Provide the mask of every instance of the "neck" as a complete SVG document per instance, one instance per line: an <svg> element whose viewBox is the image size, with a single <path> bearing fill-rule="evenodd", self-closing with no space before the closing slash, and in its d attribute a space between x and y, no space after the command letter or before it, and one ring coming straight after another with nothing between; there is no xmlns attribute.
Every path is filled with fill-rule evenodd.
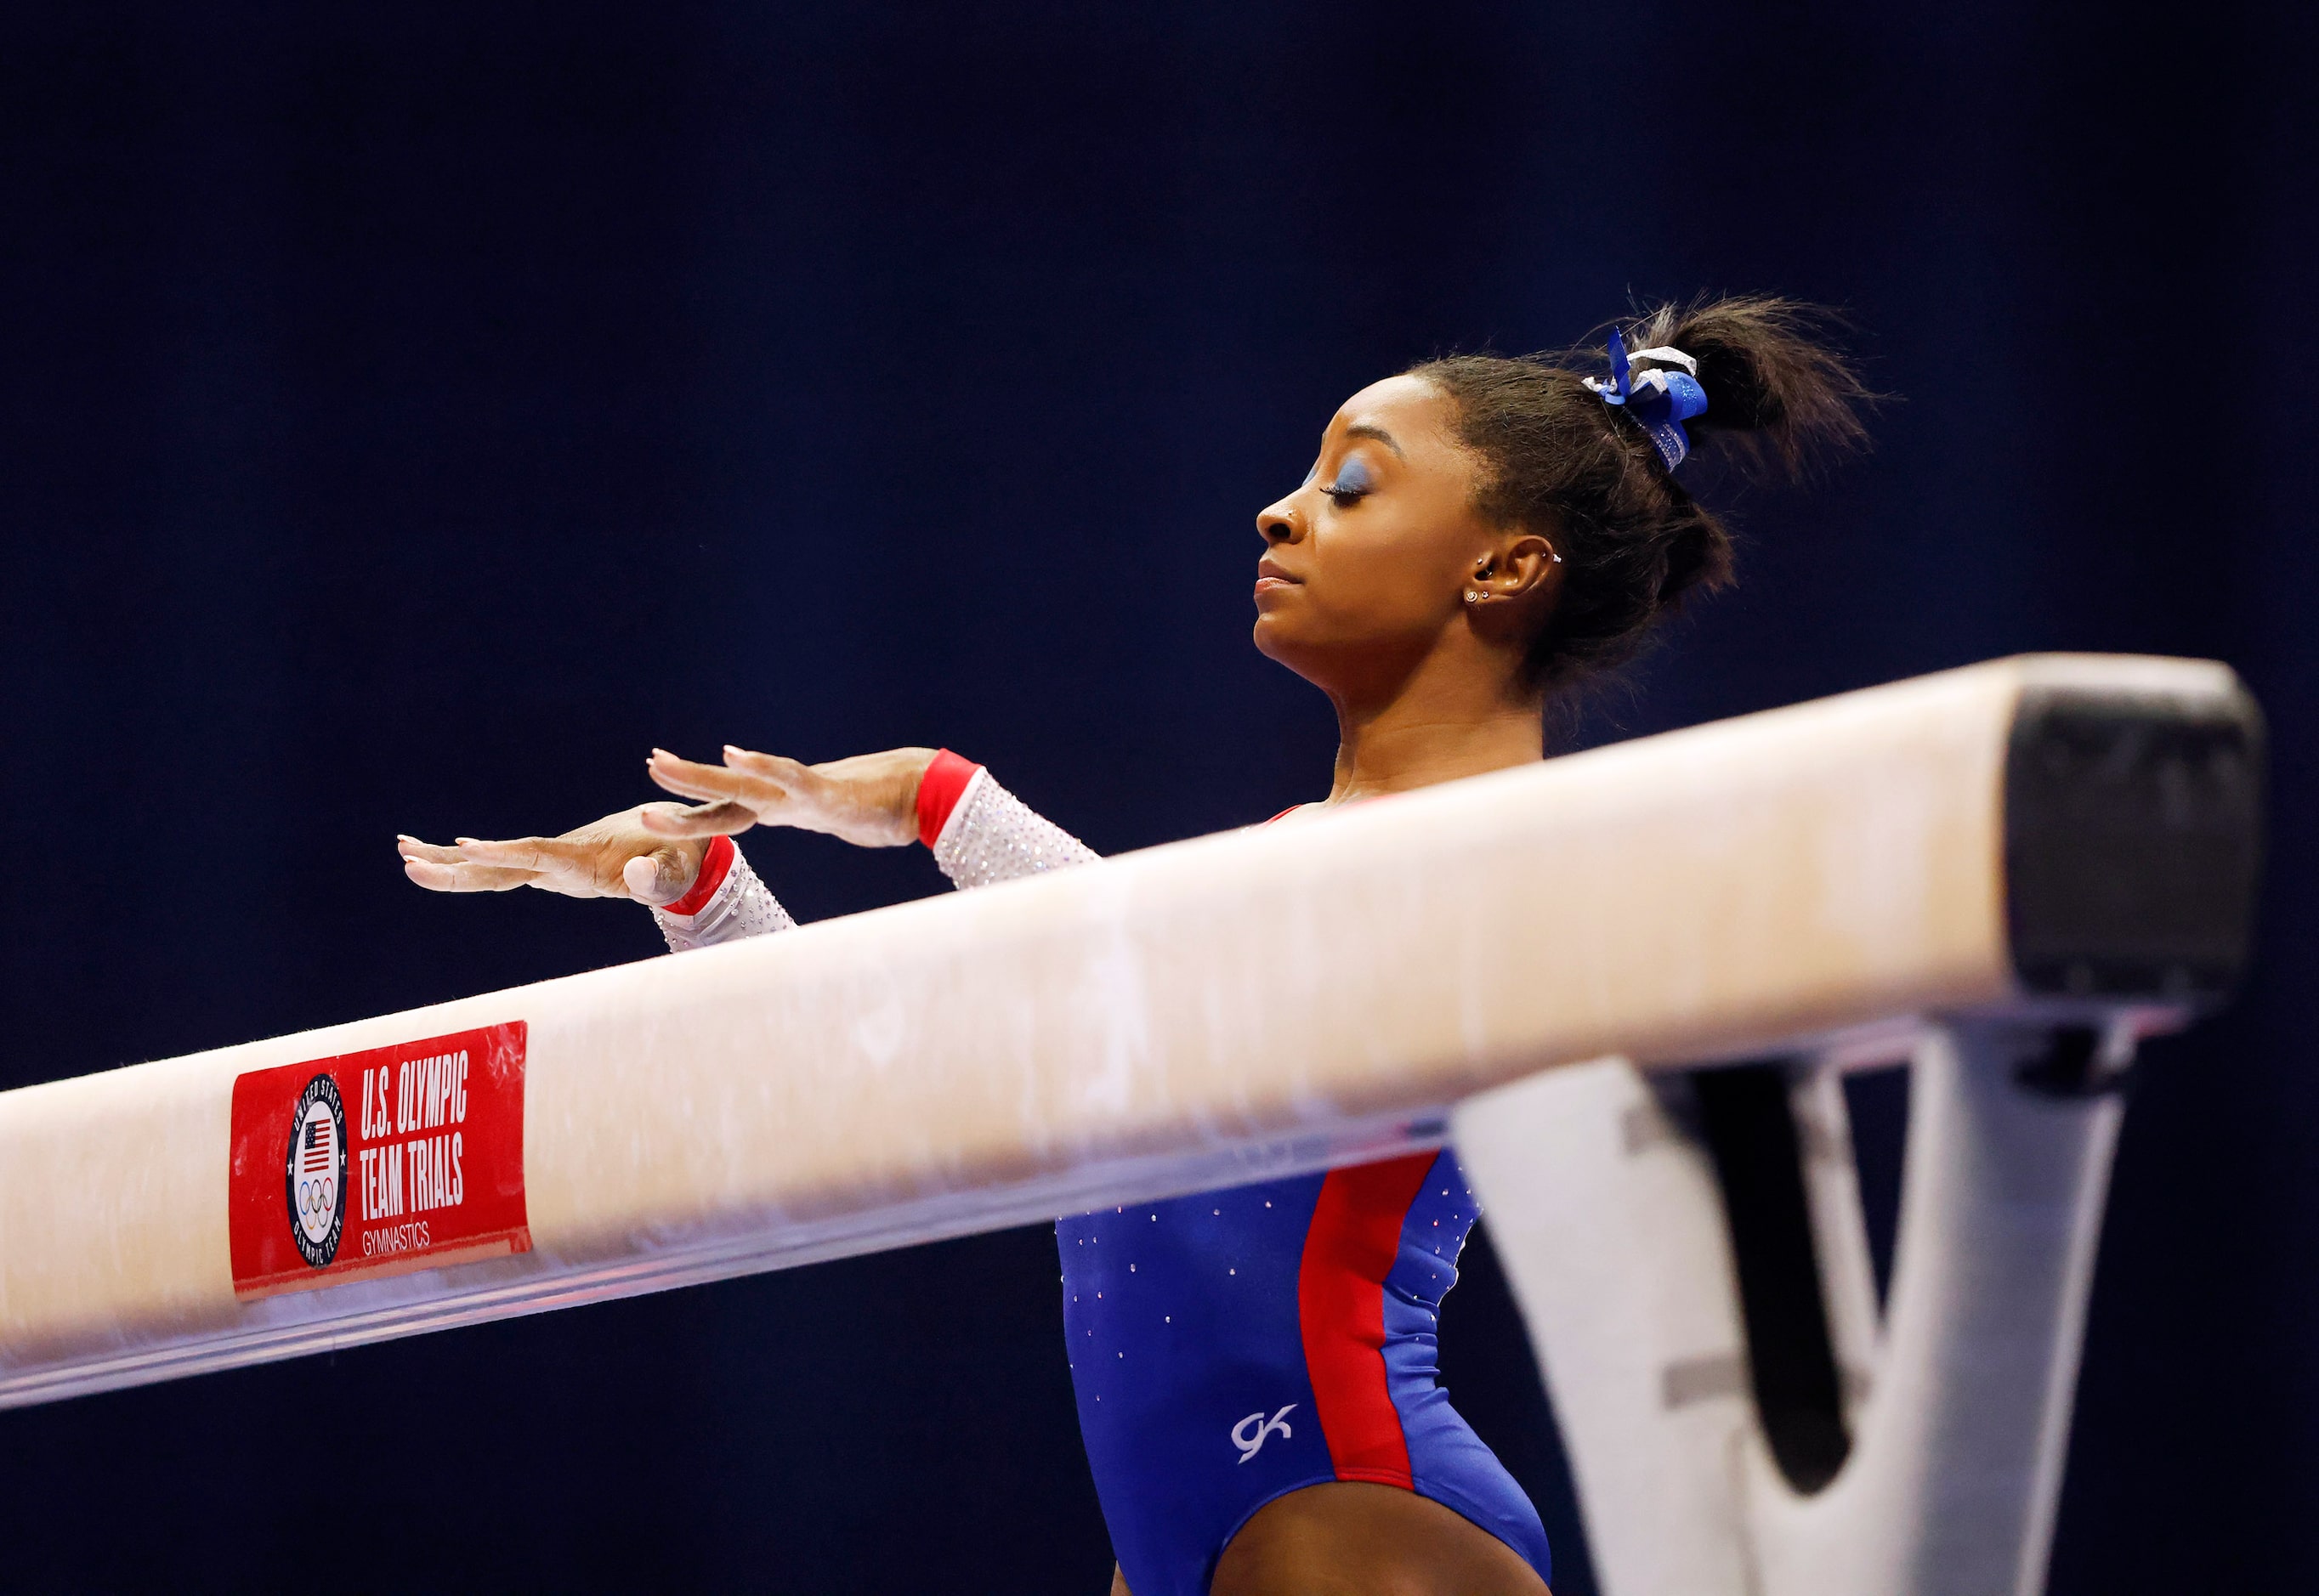
<svg viewBox="0 0 2319 1596"><path fill-rule="evenodd" d="M1402 791L1539 761L1545 756L1541 697L1510 688L1503 672L1474 671L1469 661L1444 660L1436 655L1423 663L1392 691L1372 699L1331 693L1340 722L1340 742L1330 804Z"/></svg>

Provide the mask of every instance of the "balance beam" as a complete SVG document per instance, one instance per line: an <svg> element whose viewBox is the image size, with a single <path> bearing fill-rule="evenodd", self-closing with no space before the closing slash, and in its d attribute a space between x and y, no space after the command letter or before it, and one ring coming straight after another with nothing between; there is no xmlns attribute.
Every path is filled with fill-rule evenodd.
<svg viewBox="0 0 2319 1596"><path fill-rule="evenodd" d="M2052 655L2007 660L1615 746L1358 806L1314 823L1204 837L1039 879L840 918L779 935L0 1094L0 1406L11 1406L926 1240L1439 1144L1453 1105L1544 1069L1618 1054L1657 1069L1822 1046L1922 1013L2125 1017L2142 1032L2179 1023L2227 993L2245 962L2260 832L2260 718L2225 666L2156 658Z"/></svg>

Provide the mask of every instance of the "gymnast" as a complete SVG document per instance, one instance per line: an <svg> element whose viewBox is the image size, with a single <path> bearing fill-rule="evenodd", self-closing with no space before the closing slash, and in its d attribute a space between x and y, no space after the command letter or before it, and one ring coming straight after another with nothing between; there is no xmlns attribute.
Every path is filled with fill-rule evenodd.
<svg viewBox="0 0 2319 1596"><path fill-rule="evenodd" d="M1255 645L1328 694L1341 732L1329 797L1275 817L1279 825L1318 823L1340 806L1543 759L1547 710L1627 657L1688 594L1728 582L1733 556L1727 528L1677 477L1697 432L1735 467L1773 464L1796 475L1818 448L1862 442L1862 387L1807 308L1773 298L1731 297L1656 309L1596 350L1516 358L1471 354L1431 360L1356 392L1331 419L1304 482L1258 516ZM1476 1209L1453 1151L1445 1150L1060 1221L1067 1347L1083 1436L1116 1559L1113 1596L1287 1595L1538 1596L1551 1576L1547 1537L1534 1507L1437 1384L1436 1318ZM925 843L953 884L968 888L1084 863L1095 853L1020 802L982 768L945 750L898 749L814 765L728 745L716 765L653 751L648 775L690 804L645 803L558 837L437 845L400 838L407 875L436 891L492 891L521 887L645 903L677 951L789 928L793 923L731 841L754 825L808 828L869 847Z"/></svg>

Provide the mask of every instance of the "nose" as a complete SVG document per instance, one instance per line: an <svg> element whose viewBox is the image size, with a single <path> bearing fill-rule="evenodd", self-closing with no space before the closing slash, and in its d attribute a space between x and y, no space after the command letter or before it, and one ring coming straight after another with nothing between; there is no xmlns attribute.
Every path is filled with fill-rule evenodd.
<svg viewBox="0 0 2319 1596"><path fill-rule="evenodd" d="M1261 511L1257 518L1257 527L1268 546L1276 547L1298 542L1304 535L1303 519L1292 495L1277 501Z"/></svg>

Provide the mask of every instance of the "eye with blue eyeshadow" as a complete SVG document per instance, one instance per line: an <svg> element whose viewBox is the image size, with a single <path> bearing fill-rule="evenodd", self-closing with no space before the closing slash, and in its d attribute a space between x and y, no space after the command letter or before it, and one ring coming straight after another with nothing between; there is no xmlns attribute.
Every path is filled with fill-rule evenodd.
<svg viewBox="0 0 2319 1596"><path fill-rule="evenodd" d="M1357 455L1347 459L1340 464L1334 482L1323 491L1340 504L1353 502L1374 489L1374 477L1365 462Z"/></svg>

